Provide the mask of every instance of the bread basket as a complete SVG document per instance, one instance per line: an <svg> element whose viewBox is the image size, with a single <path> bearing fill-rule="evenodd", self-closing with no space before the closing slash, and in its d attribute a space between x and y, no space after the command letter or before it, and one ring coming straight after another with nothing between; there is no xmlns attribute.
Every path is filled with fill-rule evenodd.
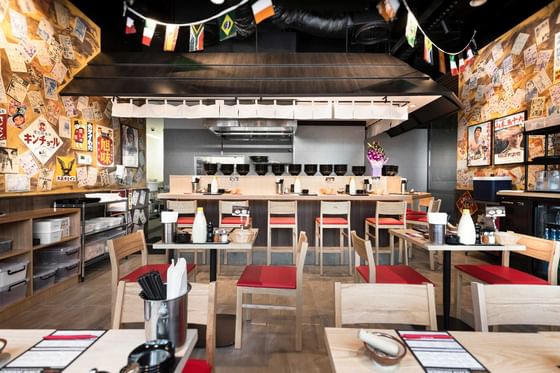
<svg viewBox="0 0 560 373"><path fill-rule="evenodd" d="M390 366L398 364L406 354L407 350L403 342L398 338L388 334L379 332L373 332L371 333L381 337L387 338L398 344L399 348L399 353L395 356L387 354L381 351L376 349L372 346L365 342L363 342L365 349L367 355L380 365L386 366Z"/></svg>

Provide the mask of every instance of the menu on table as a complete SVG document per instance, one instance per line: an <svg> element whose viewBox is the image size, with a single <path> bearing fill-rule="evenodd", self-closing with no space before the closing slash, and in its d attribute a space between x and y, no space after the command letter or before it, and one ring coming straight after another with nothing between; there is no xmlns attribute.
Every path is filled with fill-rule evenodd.
<svg viewBox="0 0 560 373"><path fill-rule="evenodd" d="M397 331L399 335L413 354L416 359L427 373L477 373L490 372L451 335L447 332L415 331Z"/></svg>
<svg viewBox="0 0 560 373"><path fill-rule="evenodd" d="M26 372L24 373L57 372L62 371L91 346L105 333L105 330L57 330L51 334L43 337L39 342L1 368L0 372Z"/></svg>

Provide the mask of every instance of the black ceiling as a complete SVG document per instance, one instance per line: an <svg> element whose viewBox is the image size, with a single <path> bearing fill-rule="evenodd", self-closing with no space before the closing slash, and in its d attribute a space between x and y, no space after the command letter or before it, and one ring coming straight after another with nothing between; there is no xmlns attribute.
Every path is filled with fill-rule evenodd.
<svg viewBox="0 0 560 373"><path fill-rule="evenodd" d="M247 26L245 36L217 43L217 27L210 24L205 27L205 51L213 52L388 52L435 78L439 76L438 70L422 61L422 43L417 43L417 48L410 48L403 38L406 19L406 12L402 4L395 21L388 23L381 21L375 7L378 1L370 0L274 0L274 4L292 20L307 16L311 23L286 22L286 18L266 21L259 25L256 34L252 24ZM469 6L469 0L407 0L410 6L434 43L449 50L461 49L470 38L475 28L477 32L476 40L479 49L551 2L543 0L522 1L516 0L489 0L485 5L475 8ZM102 28L102 51L106 53L123 52L162 53L164 30L158 27L151 48L140 44L143 22L136 21L138 34L124 35L125 20L122 16L123 7L121 1L104 2L102 6L92 0L73 0L74 4ZM180 23L194 21L208 17L229 6L236 4L239 0L226 0L222 6L213 5L209 0L135 0L132 6L143 14L162 21ZM182 28L177 44L177 53L185 53L188 48L188 29ZM246 4L237 12L251 19L250 7ZM342 31L332 25L350 25ZM449 32L444 31L443 20Z"/></svg>

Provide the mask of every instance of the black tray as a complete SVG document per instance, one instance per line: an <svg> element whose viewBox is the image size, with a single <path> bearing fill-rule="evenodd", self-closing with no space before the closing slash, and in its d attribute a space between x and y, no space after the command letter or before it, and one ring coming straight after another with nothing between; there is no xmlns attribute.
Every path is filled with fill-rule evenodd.
<svg viewBox="0 0 560 373"><path fill-rule="evenodd" d="M303 196L318 196L318 194L312 193L308 193L306 194L302 193L298 193L298 195Z"/></svg>

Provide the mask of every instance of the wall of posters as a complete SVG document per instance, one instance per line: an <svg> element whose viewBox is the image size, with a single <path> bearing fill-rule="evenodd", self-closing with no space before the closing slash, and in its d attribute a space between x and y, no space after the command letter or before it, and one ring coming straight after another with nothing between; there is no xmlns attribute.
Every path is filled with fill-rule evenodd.
<svg viewBox="0 0 560 373"><path fill-rule="evenodd" d="M499 165L516 163L520 163L524 162L525 150L523 146L524 142L524 127L525 113L523 112L497 119L494 122L494 164Z"/></svg>
<svg viewBox="0 0 560 373"><path fill-rule="evenodd" d="M487 166L491 164L492 130L492 123L490 121L471 126L468 129L468 155L467 153L468 166Z"/></svg>
<svg viewBox="0 0 560 373"><path fill-rule="evenodd" d="M122 126L122 162L125 167L138 167L138 155L139 151L138 132L136 128L126 126Z"/></svg>

